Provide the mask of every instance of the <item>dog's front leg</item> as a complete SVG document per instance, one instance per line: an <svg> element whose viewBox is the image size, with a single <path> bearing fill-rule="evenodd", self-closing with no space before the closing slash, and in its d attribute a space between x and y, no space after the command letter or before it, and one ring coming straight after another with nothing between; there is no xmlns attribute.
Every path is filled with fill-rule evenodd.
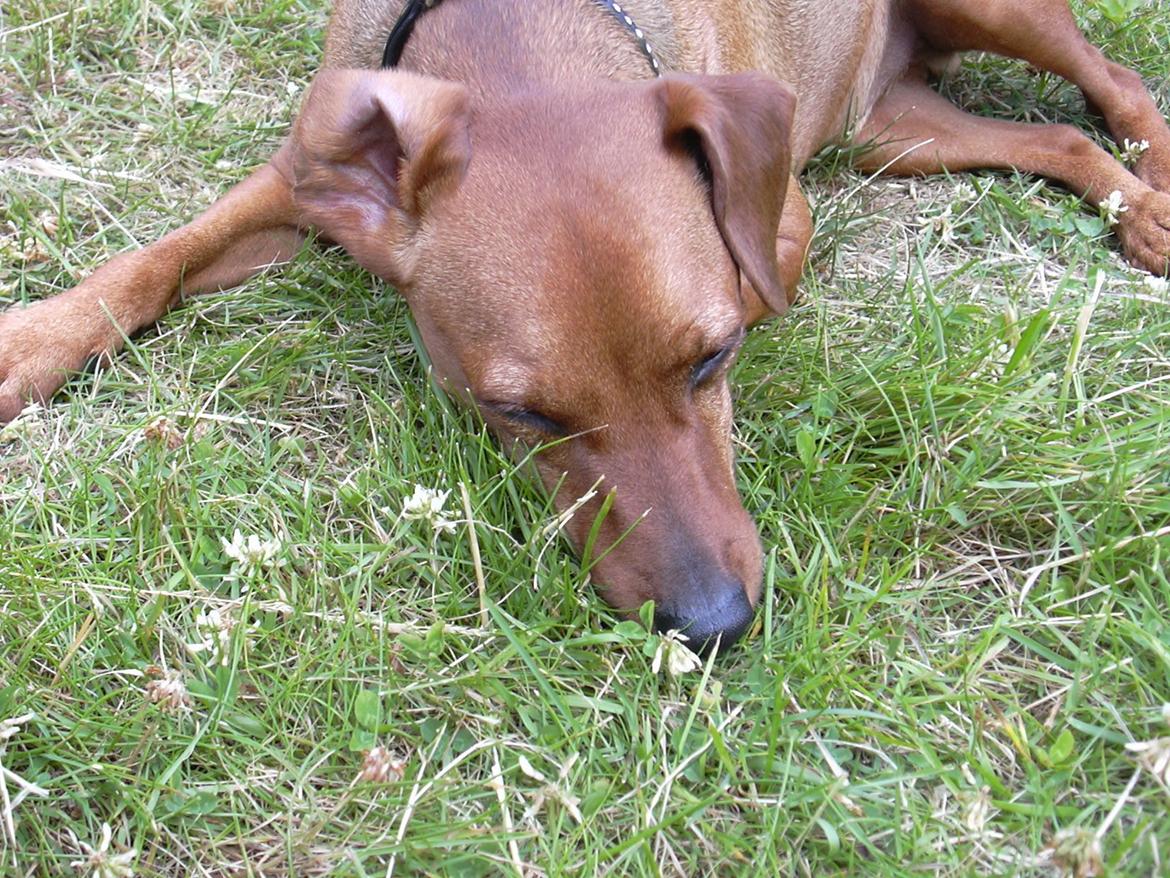
<svg viewBox="0 0 1170 878"><path fill-rule="evenodd" d="M286 145L268 162L231 190L194 221L140 250L116 256L75 288L45 300L0 313L0 425L14 419L28 401L46 401L70 375L93 358L107 356L120 349L125 338L155 321L183 296L232 287L269 266L292 258L303 240L293 205Z"/></svg>
<svg viewBox="0 0 1170 878"><path fill-rule="evenodd" d="M985 118L962 111L928 86L924 70L914 68L895 84L875 107L865 128L858 134L857 143L866 147L855 161L860 169L895 175L921 175L986 168L1004 168L1038 174L1061 183L1092 205L1113 206L1113 221L1127 259L1136 266L1161 276L1170 273L1170 194L1153 189L1077 129L1067 125L1018 123Z"/></svg>

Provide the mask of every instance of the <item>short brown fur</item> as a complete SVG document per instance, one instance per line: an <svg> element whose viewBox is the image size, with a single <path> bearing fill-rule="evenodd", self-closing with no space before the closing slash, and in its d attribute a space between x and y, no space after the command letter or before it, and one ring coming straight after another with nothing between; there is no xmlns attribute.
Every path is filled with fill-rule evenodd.
<svg viewBox="0 0 1170 878"><path fill-rule="evenodd" d="M45 400L92 356L107 356L185 296L231 286L295 254L310 229L343 245L360 263L395 285L409 301L438 374L452 392L478 407L504 442L553 443L537 457L538 469L563 510L597 486L600 491L567 524L575 544L583 545L603 496L613 492L612 509L599 528L598 552L626 536L593 570L609 602L625 612L654 599L663 627L686 627L702 641L735 639L746 628L760 589L761 549L734 483L727 365L747 324L788 307L800 274L813 225L796 177L816 150L853 130L863 167L899 175L983 167L1014 168L1052 177L1093 203L1119 191L1127 204L1117 232L1131 263L1164 275L1170 258L1170 131L1136 74L1107 60L1081 36L1064 0L630 0L626 6L672 74L657 82L630 34L593 0L447 0L424 15L395 72L375 70L403 0L343 0L332 13L324 62L289 138L273 158L194 221L141 250L119 255L69 292L0 314L0 424L15 417L27 400ZM975 49L1018 57L1077 83L1117 137L1151 144L1132 173L1074 128L1000 122L964 114L927 87L927 75L952 53Z"/></svg>

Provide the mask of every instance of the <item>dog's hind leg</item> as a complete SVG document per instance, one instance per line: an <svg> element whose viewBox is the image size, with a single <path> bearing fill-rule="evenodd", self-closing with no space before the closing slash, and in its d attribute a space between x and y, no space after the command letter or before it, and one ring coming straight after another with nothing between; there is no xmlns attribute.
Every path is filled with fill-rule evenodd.
<svg viewBox="0 0 1170 878"><path fill-rule="evenodd" d="M14 307L0 313L0 425L14 418L27 401L46 401L72 373L83 367L91 358L109 355L121 347L124 337L150 325L183 296L234 286L274 263L290 260L304 239L297 225L287 167L288 147L232 189L194 221L142 249L114 257L75 288L26 307Z"/></svg>
<svg viewBox="0 0 1170 878"><path fill-rule="evenodd" d="M1136 163L1135 174L1154 189L1170 193L1170 130L1138 73L1106 58L1081 32L1065 0L906 0L907 15L923 39L933 48L946 51L982 50L1020 59L1074 83L1080 88L1089 104L1103 116L1117 144L1147 142L1149 147Z"/></svg>
<svg viewBox="0 0 1170 878"><path fill-rule="evenodd" d="M1133 174L1074 126L1017 123L985 118L962 111L929 87L924 70L914 68L895 84L877 104L855 142L862 147L856 163L862 169L897 175L920 175L985 168L1010 169L1037 174L1061 183L1093 205L1118 197L1122 200L1115 213L1116 229L1129 262L1149 271L1165 275L1170 269L1170 195L1153 188Z"/></svg>

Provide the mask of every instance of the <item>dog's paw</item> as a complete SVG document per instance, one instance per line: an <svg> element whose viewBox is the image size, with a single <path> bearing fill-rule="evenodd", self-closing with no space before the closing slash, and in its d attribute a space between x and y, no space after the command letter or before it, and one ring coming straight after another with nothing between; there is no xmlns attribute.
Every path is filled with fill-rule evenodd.
<svg viewBox="0 0 1170 878"><path fill-rule="evenodd" d="M13 420L29 402L46 402L72 373L81 369L91 357L104 351L110 336L109 323L100 315L90 315L76 300L65 294L25 307L16 306L0 313L0 426Z"/></svg>
<svg viewBox="0 0 1170 878"><path fill-rule="evenodd" d="M1127 206L1127 210L1120 217L1118 232L1126 257L1131 264L1157 275L1170 275L1170 194L1150 190Z"/></svg>
<svg viewBox="0 0 1170 878"><path fill-rule="evenodd" d="M1170 193L1170 152L1164 149L1159 151L1149 148L1138 160L1134 166L1133 171L1135 175L1153 189L1165 193Z"/></svg>

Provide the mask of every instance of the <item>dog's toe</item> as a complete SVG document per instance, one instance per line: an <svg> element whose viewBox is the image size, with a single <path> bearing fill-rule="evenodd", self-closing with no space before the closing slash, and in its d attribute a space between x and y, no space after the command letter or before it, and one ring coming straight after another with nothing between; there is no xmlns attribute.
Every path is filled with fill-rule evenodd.
<svg viewBox="0 0 1170 878"><path fill-rule="evenodd" d="M1151 191L1130 205L1121 216L1118 231L1126 257L1133 265L1158 275L1170 275L1170 194Z"/></svg>

